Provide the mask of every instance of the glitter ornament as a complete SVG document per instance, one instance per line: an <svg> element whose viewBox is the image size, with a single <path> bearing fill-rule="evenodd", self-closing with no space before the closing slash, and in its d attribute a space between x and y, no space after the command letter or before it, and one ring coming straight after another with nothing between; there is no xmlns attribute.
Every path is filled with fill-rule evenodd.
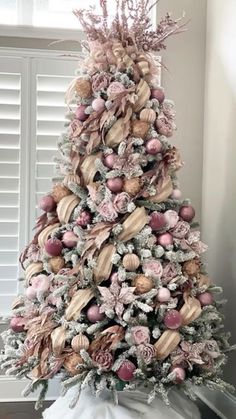
<svg viewBox="0 0 236 419"><path fill-rule="evenodd" d="M147 122L139 120L134 120L132 126L132 134L134 137L145 138L149 129L150 126Z"/></svg>
<svg viewBox="0 0 236 419"><path fill-rule="evenodd" d="M205 292L203 293L198 295L197 298L200 302L202 306L212 305L214 303L214 299L212 294L209 292Z"/></svg>
<svg viewBox="0 0 236 419"><path fill-rule="evenodd" d="M162 147L161 141L156 138L154 138L149 140L148 140L145 146L146 150L147 153L151 155L155 155L161 151Z"/></svg>
<svg viewBox="0 0 236 419"><path fill-rule="evenodd" d="M140 180L137 176L136 178L126 179L124 179L123 186L123 190L133 197L136 196L139 192L141 188Z"/></svg>
<svg viewBox="0 0 236 419"><path fill-rule="evenodd" d="M92 107L94 111L99 112L100 112L105 109L105 100L99 97L99 98L94 99L92 103Z"/></svg>
<svg viewBox="0 0 236 419"><path fill-rule="evenodd" d="M141 121L144 121L148 123L153 124L155 120L157 115L155 111L152 109L145 108L140 112L140 116L139 116Z"/></svg>
<svg viewBox="0 0 236 419"><path fill-rule="evenodd" d="M58 256L60 255L63 248L63 246L60 240L55 238L50 238L52 239L48 239L45 243L45 249L47 253L51 256Z"/></svg>
<svg viewBox="0 0 236 419"><path fill-rule="evenodd" d="M86 80L81 78L82 79L77 79L75 86L76 94L82 98L87 98L91 96L92 92L92 87L90 81Z"/></svg>
<svg viewBox="0 0 236 419"><path fill-rule="evenodd" d="M62 241L65 247L72 248L76 246L77 244L78 238L72 231L68 231L63 234L63 236Z"/></svg>
<svg viewBox="0 0 236 419"><path fill-rule="evenodd" d="M107 180L107 186L112 192L116 193L121 191L123 186L123 180L121 178L117 177L116 178L112 178Z"/></svg>
<svg viewBox="0 0 236 419"><path fill-rule="evenodd" d="M179 215L183 220L187 222L191 222L192 220L195 216L195 209L190 205L186 206L182 206L179 211Z"/></svg>
<svg viewBox="0 0 236 419"><path fill-rule="evenodd" d="M173 330L177 329L181 326L182 322L182 317L178 310L171 310L167 312L164 317L164 323L167 328Z"/></svg>
<svg viewBox="0 0 236 419"><path fill-rule="evenodd" d="M75 115L78 120L82 122L83 122L87 119L89 115L85 113L85 111L87 107L86 105L79 105L75 111Z"/></svg>
<svg viewBox="0 0 236 419"><path fill-rule="evenodd" d="M165 95L163 89L159 88L156 88L151 90L151 98L156 99L161 103L164 101L165 97Z"/></svg>
<svg viewBox="0 0 236 419"><path fill-rule="evenodd" d="M185 369L180 366L172 366L170 370L171 373L172 371L175 375L175 379L174 377L173 381L176 384L180 384L185 380L186 374Z"/></svg>
<svg viewBox="0 0 236 419"><path fill-rule="evenodd" d="M67 187L62 184L58 183L53 186L52 195L55 202L57 203L63 198L66 196L71 195L72 193Z"/></svg>
<svg viewBox="0 0 236 419"><path fill-rule="evenodd" d="M159 289L157 295L157 300L161 303L163 303L169 301L170 297L171 297L171 293L170 293L169 289L168 289L164 287L163 287Z"/></svg>
<svg viewBox="0 0 236 419"><path fill-rule="evenodd" d="M104 314L102 313L100 313L100 307L98 305L94 304L88 309L86 314L88 319L91 323L95 323L104 319Z"/></svg>
<svg viewBox="0 0 236 419"><path fill-rule="evenodd" d="M123 381L131 381L134 377L134 371L136 370L136 366L130 361L129 360L125 360L125 362L124 360L119 368L118 368L117 372L117 376Z"/></svg>
<svg viewBox="0 0 236 419"><path fill-rule="evenodd" d="M181 189L175 188L177 189L174 189L171 195L171 198L177 200L179 200L181 198L182 194L183 193L179 190Z"/></svg>
<svg viewBox="0 0 236 419"><path fill-rule="evenodd" d="M103 162L105 166L111 169L113 168L115 161L117 157L118 156L114 153L111 153L104 157Z"/></svg>
<svg viewBox="0 0 236 419"><path fill-rule="evenodd" d="M80 227L85 227L89 224L90 224L92 220L92 216L90 212L85 210L83 211L82 211L76 220L76 224L82 226Z"/></svg>
<svg viewBox="0 0 236 419"><path fill-rule="evenodd" d="M13 332L18 333L20 333L24 331L25 321L23 317L19 316L15 316L11 318L10 324L10 328L11 328Z"/></svg>
<svg viewBox="0 0 236 419"><path fill-rule="evenodd" d="M151 213L150 218L149 225L152 229L153 231L157 231L163 229L166 225L166 221L164 216L165 215L159 212L155 211Z"/></svg>
<svg viewBox="0 0 236 419"><path fill-rule="evenodd" d="M153 281L151 278L147 277L144 275L138 275L134 280L134 285L136 288L135 292L138 294L143 294L149 292L153 287L154 286Z"/></svg>
<svg viewBox="0 0 236 419"><path fill-rule="evenodd" d="M122 263L125 269L129 271L134 271L138 268L140 264L140 260L138 256L136 254L132 253L128 254L126 254L123 258Z"/></svg>
<svg viewBox="0 0 236 419"><path fill-rule="evenodd" d="M39 202L39 208L44 211L47 212L51 212L55 210L56 206L56 204L52 196L51 195L47 195L43 197L42 197Z"/></svg>
<svg viewBox="0 0 236 419"><path fill-rule="evenodd" d="M157 241L161 246L165 247L169 246L173 244L173 238L171 234L166 232L166 233L161 234L157 237Z"/></svg>

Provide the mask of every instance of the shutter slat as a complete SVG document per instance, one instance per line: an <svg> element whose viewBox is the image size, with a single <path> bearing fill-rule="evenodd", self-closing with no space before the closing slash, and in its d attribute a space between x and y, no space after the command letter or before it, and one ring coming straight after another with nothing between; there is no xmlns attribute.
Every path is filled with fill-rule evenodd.
<svg viewBox="0 0 236 419"><path fill-rule="evenodd" d="M0 162L19 162L19 150L13 149L0 149Z"/></svg>
<svg viewBox="0 0 236 419"><path fill-rule="evenodd" d="M0 267L0 281L3 280L7 280L7 279L11 280L12 279L16 279L16 278L18 274L18 264L7 265L5 264L1 264Z"/></svg>
<svg viewBox="0 0 236 419"><path fill-rule="evenodd" d="M15 279L11 280L7 279L9 280L0 280L0 295L4 295L3 296L11 294L16 294L17 292L17 283Z"/></svg>
<svg viewBox="0 0 236 419"><path fill-rule="evenodd" d="M8 206L18 206L19 204L19 196L18 192L4 192L0 193L0 203L3 207L3 205Z"/></svg>
<svg viewBox="0 0 236 419"><path fill-rule="evenodd" d="M7 236L15 235L13 236L18 235L18 222L8 222L0 221L0 236L4 236L9 235Z"/></svg>
<svg viewBox="0 0 236 419"><path fill-rule="evenodd" d="M19 189L19 178L11 178L7 177L9 178L0 178L0 191L13 191L17 192Z"/></svg>
<svg viewBox="0 0 236 419"><path fill-rule="evenodd" d="M7 177L19 177L19 164L13 163L1 163L0 166L0 178L4 176ZM1 179L0 181L0 186L1 184Z"/></svg>
<svg viewBox="0 0 236 419"><path fill-rule="evenodd" d="M1 249L0 254L0 264L11 264L12 260L17 260L18 256L18 251L14 251L10 250L2 251Z"/></svg>
<svg viewBox="0 0 236 419"><path fill-rule="evenodd" d="M18 134L7 134L9 133L1 134L0 132L0 148L19 148L19 144L20 138Z"/></svg>
<svg viewBox="0 0 236 419"><path fill-rule="evenodd" d="M16 221L17 223L19 215L19 211L17 207L16 208L6 207L1 207L0 205L0 219L3 221L10 221L8 220Z"/></svg>
<svg viewBox="0 0 236 419"><path fill-rule="evenodd" d="M6 250L10 249L14 250L18 250L18 237L16 236L8 237L10 236L1 236L0 239L0 250Z"/></svg>

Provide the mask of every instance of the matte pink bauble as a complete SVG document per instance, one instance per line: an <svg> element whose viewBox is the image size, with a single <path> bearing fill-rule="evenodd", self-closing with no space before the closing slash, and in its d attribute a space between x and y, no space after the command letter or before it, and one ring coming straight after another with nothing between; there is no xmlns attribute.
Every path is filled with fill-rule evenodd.
<svg viewBox="0 0 236 419"><path fill-rule="evenodd" d="M205 292L203 293L198 295L198 297L197 297L200 302L202 306L212 305L214 301L213 295L209 292Z"/></svg>
<svg viewBox="0 0 236 419"><path fill-rule="evenodd" d="M171 297L171 293L170 293L169 289L168 289L164 287L163 287L159 289L157 295L157 300L161 303L163 303L169 301L170 297Z"/></svg>
<svg viewBox="0 0 236 419"><path fill-rule="evenodd" d="M25 321L23 317L19 316L14 316L16 317L12 317L10 323L10 327L15 333L19 333L23 331L24 331Z"/></svg>
<svg viewBox="0 0 236 419"><path fill-rule="evenodd" d="M190 205L186 205L188 206L182 206L179 211L179 214L182 219L187 222L191 222L192 220L195 216L195 209Z"/></svg>
<svg viewBox="0 0 236 419"><path fill-rule="evenodd" d="M37 291L44 292L48 291L50 285L50 281L49 276L42 274L37 276L36 276L31 279L32 287Z"/></svg>
<svg viewBox="0 0 236 419"><path fill-rule="evenodd" d="M82 227L86 227L87 225L91 223L92 217L90 212L85 210L81 212L76 221L76 224L82 226Z"/></svg>
<svg viewBox="0 0 236 419"><path fill-rule="evenodd" d="M78 238L72 231L68 231L63 234L63 236L62 241L65 247L72 248L76 246L78 239Z"/></svg>
<svg viewBox="0 0 236 419"><path fill-rule="evenodd" d="M136 366L130 361L129 360L125 360L121 365L117 371L117 376L123 381L131 381L134 377L134 371L136 370Z"/></svg>
<svg viewBox="0 0 236 419"><path fill-rule="evenodd" d="M172 200L173 199L176 199L177 200L181 198L182 194L183 193L179 190L181 189L175 188L177 189L174 189L171 195Z"/></svg>
<svg viewBox="0 0 236 419"><path fill-rule="evenodd" d="M123 184L123 180L121 178L117 177L116 178L112 178L107 180L107 186L111 191L117 193L115 192L120 192L122 190Z"/></svg>
<svg viewBox="0 0 236 419"><path fill-rule="evenodd" d="M182 322L182 317L179 311L173 309L167 312L164 317L164 323L167 328L170 329L174 330L179 328L181 326Z"/></svg>
<svg viewBox="0 0 236 419"><path fill-rule="evenodd" d="M157 238L157 240L158 244L159 244L164 247L168 246L173 244L173 238L171 234L167 232L166 233L160 234Z"/></svg>
<svg viewBox="0 0 236 419"><path fill-rule="evenodd" d="M100 313L100 307L98 305L94 304L88 309L86 314L88 319L91 323L95 323L104 319L104 314L102 313Z"/></svg>
<svg viewBox="0 0 236 419"><path fill-rule="evenodd" d="M178 213L176 211L172 210L168 210L164 213L164 217L166 221L166 223L169 229L174 228L178 222L179 218Z"/></svg>
<svg viewBox="0 0 236 419"><path fill-rule="evenodd" d="M39 202L39 208L46 212L51 212L55 210L56 206L56 204L52 196L50 195L46 195L41 198Z"/></svg>
<svg viewBox="0 0 236 419"><path fill-rule="evenodd" d="M151 155L154 155L160 152L162 148L162 146L161 141L156 138L151 138L153 139L148 140L145 146L147 153Z"/></svg>
<svg viewBox="0 0 236 419"><path fill-rule="evenodd" d="M186 374L185 369L179 366L172 366L170 370L170 372L174 372L175 373L175 377L173 381L173 382L177 384L180 384L185 380Z"/></svg>
<svg viewBox="0 0 236 419"><path fill-rule="evenodd" d="M155 211L150 215L149 227L150 226L154 232L160 230L166 226L166 221L164 216L165 215L159 212Z"/></svg>
<svg viewBox="0 0 236 419"><path fill-rule="evenodd" d="M27 286L26 293L25 291L26 297L30 300L32 300L36 298L37 291L34 287L30 286L28 288Z"/></svg>
<svg viewBox="0 0 236 419"><path fill-rule="evenodd" d="M94 99L92 103L92 108L97 112L99 112L105 109L105 100L99 97L99 98Z"/></svg>
<svg viewBox="0 0 236 419"><path fill-rule="evenodd" d="M115 153L110 153L112 154L107 154L109 155L105 156L103 161L105 166L109 168L113 168L115 161L115 160L117 156Z"/></svg>
<svg viewBox="0 0 236 419"><path fill-rule="evenodd" d="M63 246L60 240L55 238L51 238L47 240L45 244L45 249L47 253L51 256L58 256L60 255L63 248Z"/></svg>
<svg viewBox="0 0 236 419"><path fill-rule="evenodd" d="M151 90L151 97L157 99L161 104L164 101L165 97L165 95L163 89L159 88L156 88Z"/></svg>
<svg viewBox="0 0 236 419"><path fill-rule="evenodd" d="M76 110L75 113L76 118L80 121L82 122L86 120L89 116L89 115L85 113L85 111L87 107L86 105L79 105Z"/></svg>

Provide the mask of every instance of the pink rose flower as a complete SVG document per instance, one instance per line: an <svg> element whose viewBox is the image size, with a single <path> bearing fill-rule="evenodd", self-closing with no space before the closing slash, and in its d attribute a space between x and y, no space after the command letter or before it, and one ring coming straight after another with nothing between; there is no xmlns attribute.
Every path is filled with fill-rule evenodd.
<svg viewBox="0 0 236 419"><path fill-rule="evenodd" d="M156 127L158 131L158 133L167 137L171 137L173 135L173 131L174 129L172 124L163 114L163 116L156 119Z"/></svg>
<svg viewBox="0 0 236 419"><path fill-rule="evenodd" d="M170 262L165 265L163 269L162 280L163 284L165 284L171 281L171 279L172 279L177 276L177 270L175 264L172 262Z"/></svg>
<svg viewBox="0 0 236 419"><path fill-rule="evenodd" d="M149 364L153 359L156 355L156 350L154 346L150 344L146 343L148 344L142 344L137 347L137 352L140 357L147 363L145 364Z"/></svg>
<svg viewBox="0 0 236 419"><path fill-rule="evenodd" d="M149 343L150 339L150 335L149 328L144 326L135 326L131 328L132 339L133 339L134 344L138 345L143 344Z"/></svg>
<svg viewBox="0 0 236 419"><path fill-rule="evenodd" d="M128 204L131 202L129 194L125 192L120 192L122 193L117 194L113 202L114 207L117 212L122 213L126 213L127 211Z"/></svg>
<svg viewBox="0 0 236 419"><path fill-rule="evenodd" d="M98 211L101 216L107 221L114 221L117 217L118 215L115 208L114 207L112 202L110 201L103 200L99 205L97 208Z"/></svg>
<svg viewBox="0 0 236 419"><path fill-rule="evenodd" d="M92 355L92 360L93 360L95 365L103 369L104 370L110 370L113 364L113 357L111 353L107 350L96 350Z"/></svg>
<svg viewBox="0 0 236 419"><path fill-rule="evenodd" d="M92 88L94 92L98 92L107 88L110 82L110 75L105 72L95 74L92 78Z"/></svg>
<svg viewBox="0 0 236 419"><path fill-rule="evenodd" d="M171 232L172 236L176 238L184 238L188 234L190 230L190 226L187 222L183 221L178 221L178 222L174 228Z"/></svg>
<svg viewBox="0 0 236 419"><path fill-rule="evenodd" d="M160 262L156 260L148 260L143 263L143 267L142 268L145 275L150 276L154 278L159 278L161 277L163 272L163 268L161 262Z"/></svg>

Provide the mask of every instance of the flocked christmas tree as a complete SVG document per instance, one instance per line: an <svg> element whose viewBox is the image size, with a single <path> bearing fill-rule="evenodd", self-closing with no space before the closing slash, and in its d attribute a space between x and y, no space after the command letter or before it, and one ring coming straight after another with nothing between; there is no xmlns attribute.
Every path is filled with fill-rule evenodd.
<svg viewBox="0 0 236 419"><path fill-rule="evenodd" d="M63 391L76 384L79 391L88 384L97 394L106 387L116 395L116 390L135 389L144 384L149 390L149 403L158 393L168 402L168 391L173 386L180 385L191 396L191 384L202 385L224 389L226 385L220 377L228 342L228 335L224 333L219 308L221 304L215 301L214 293L219 291L206 274L200 255L206 250L194 223L195 212L188 199L182 199L176 174L182 165L180 154L169 140L176 128L173 102L165 98L164 90L158 84L159 67L154 54L166 47L164 41L168 36L182 32L182 25L167 15L153 31L149 19L150 0L117 0L117 12L113 22L108 19L107 1L100 0L102 16L96 15L93 9L75 11L87 36L84 46L88 51L86 60L81 61L77 77L69 87L66 97L69 108L67 130L59 139L58 177L49 194L41 199L39 206L44 212L37 221L35 237L20 257L25 273L25 293L16 298L9 330L3 333L5 349L1 357L2 367L19 378L26 376L32 378L25 394L42 384L40 399L46 394L48 380L57 374L61 373Z"/></svg>

